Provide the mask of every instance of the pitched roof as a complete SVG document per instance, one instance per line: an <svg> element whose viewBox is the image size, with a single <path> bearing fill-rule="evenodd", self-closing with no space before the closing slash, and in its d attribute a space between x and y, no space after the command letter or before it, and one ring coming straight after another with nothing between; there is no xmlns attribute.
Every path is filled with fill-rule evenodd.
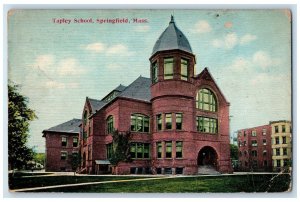
<svg viewBox="0 0 300 202"><path fill-rule="evenodd" d="M160 36L156 42L153 48L152 55L159 51L168 50L178 49L192 53L192 49L187 38L185 36L180 29L178 29L175 23L174 18L175 17L171 16L171 20L168 27L165 30Z"/></svg>
<svg viewBox="0 0 300 202"><path fill-rule="evenodd" d="M150 85L151 87L151 79L140 76L128 86L126 87L124 91L117 96L118 97L132 98L133 99L145 101L150 102L151 96Z"/></svg>
<svg viewBox="0 0 300 202"><path fill-rule="evenodd" d="M88 99L91 106L92 112L93 113L94 113L98 110L99 110L108 103L102 100L98 100L90 98L86 98Z"/></svg>
<svg viewBox="0 0 300 202"><path fill-rule="evenodd" d="M75 118L73 119L63 123L50 128L42 131L44 132L42 133L49 132L54 132L71 133L79 133L80 131L80 130L79 126L82 120L80 119L75 119Z"/></svg>
<svg viewBox="0 0 300 202"><path fill-rule="evenodd" d="M200 74L196 75L196 78L207 80L212 81L214 83L215 83L216 86L218 90L228 104L229 104L229 103L224 95L217 84L212 75L207 67L205 67L203 71Z"/></svg>
<svg viewBox="0 0 300 202"><path fill-rule="evenodd" d="M114 90L122 92L127 86L126 86L120 84L119 86L114 89Z"/></svg>

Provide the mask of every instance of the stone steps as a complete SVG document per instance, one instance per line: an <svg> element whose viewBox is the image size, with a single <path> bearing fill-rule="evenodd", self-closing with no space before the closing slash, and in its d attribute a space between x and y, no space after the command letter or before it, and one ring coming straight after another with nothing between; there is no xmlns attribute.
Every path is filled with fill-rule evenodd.
<svg viewBox="0 0 300 202"><path fill-rule="evenodd" d="M220 174L213 166L207 165L202 165L204 166L199 166L198 169L198 174L205 175L220 175Z"/></svg>

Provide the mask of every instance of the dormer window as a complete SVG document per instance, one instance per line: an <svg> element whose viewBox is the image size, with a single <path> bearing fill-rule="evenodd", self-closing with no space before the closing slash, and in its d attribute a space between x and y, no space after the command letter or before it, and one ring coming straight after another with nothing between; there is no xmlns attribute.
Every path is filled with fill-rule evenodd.
<svg viewBox="0 0 300 202"><path fill-rule="evenodd" d="M173 69L174 65L174 59L172 58L165 58L164 61L164 78L165 80L172 79L173 79L173 75L174 73Z"/></svg>
<svg viewBox="0 0 300 202"><path fill-rule="evenodd" d="M152 83L156 83L158 80L158 63L156 62L155 61L152 65Z"/></svg>
<svg viewBox="0 0 300 202"><path fill-rule="evenodd" d="M188 79L188 60L184 59L181 59L181 71L180 69L181 80L183 80L187 81Z"/></svg>

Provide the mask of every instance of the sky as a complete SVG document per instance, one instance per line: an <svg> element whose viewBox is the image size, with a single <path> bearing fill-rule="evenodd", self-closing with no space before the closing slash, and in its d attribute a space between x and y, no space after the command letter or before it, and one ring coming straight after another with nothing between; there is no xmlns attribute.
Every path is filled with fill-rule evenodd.
<svg viewBox="0 0 300 202"><path fill-rule="evenodd" d="M83 108L86 96L96 99L101 99L120 84L128 85L139 76L150 77L149 69L150 65L149 60L155 42L168 25L170 20L170 16L174 15L177 27L183 32L188 39L197 60L196 69L196 75L207 67L230 104L230 130L232 135L235 130L267 124L271 121L280 120L291 120L291 14L286 10L25 10L14 10L9 13L8 22L8 78L21 86L20 92L29 98L29 107L35 110L38 118L30 124L30 136L28 144L39 152L45 152L45 141L42 137L42 131L49 128L74 118L81 118ZM129 23L97 23L97 19L118 19L128 19ZM74 19L92 19L95 23L75 23ZM71 23L54 23L63 19L71 19ZM143 19L141 23L134 23L134 18Z"/></svg>

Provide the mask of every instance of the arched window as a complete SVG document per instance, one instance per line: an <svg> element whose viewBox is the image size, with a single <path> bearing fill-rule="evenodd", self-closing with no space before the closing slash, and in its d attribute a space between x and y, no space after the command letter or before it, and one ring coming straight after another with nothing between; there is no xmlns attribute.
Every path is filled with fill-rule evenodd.
<svg viewBox="0 0 300 202"><path fill-rule="evenodd" d="M114 130L113 116L109 116L106 121L107 129L107 134L109 134L113 132Z"/></svg>
<svg viewBox="0 0 300 202"><path fill-rule="evenodd" d="M140 132L149 132L149 117L141 114L132 114L131 117L131 131Z"/></svg>
<svg viewBox="0 0 300 202"><path fill-rule="evenodd" d="M205 110L215 112L217 111L217 104L215 96L213 92L206 88L203 88L199 90L196 96L196 108L203 110Z"/></svg>

